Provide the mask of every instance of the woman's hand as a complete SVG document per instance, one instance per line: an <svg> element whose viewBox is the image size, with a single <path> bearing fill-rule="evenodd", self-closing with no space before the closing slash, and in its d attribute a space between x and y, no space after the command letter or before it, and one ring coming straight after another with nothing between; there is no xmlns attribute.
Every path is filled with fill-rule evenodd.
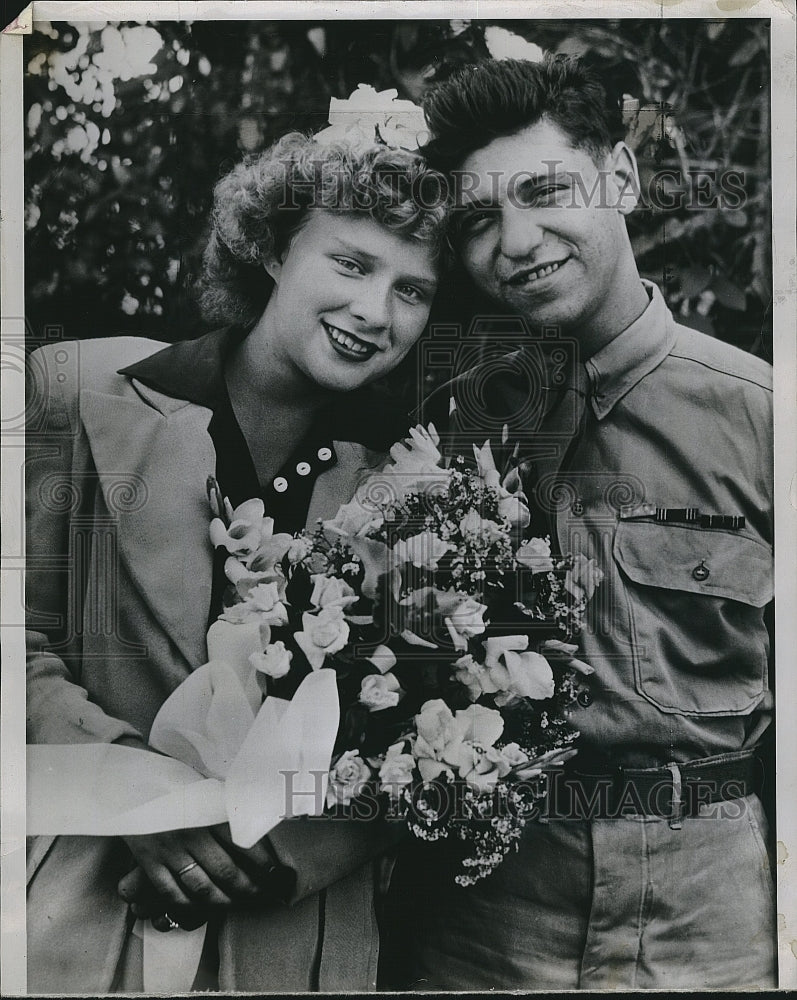
<svg viewBox="0 0 797 1000"><path fill-rule="evenodd" d="M139 866L119 881L118 890L121 897L129 903L135 916L152 919L157 929L168 930L170 925L165 913L184 928L191 929L204 923L215 913L231 907L244 907L270 898L269 881L275 867L268 850L262 842L245 851L232 844L228 825L213 827L174 831L150 835L123 837Z"/></svg>

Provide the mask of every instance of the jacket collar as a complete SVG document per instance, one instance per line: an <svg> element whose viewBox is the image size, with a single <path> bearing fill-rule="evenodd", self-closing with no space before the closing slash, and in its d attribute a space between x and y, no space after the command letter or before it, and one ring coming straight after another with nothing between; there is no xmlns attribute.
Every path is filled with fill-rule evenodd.
<svg viewBox="0 0 797 1000"><path fill-rule="evenodd" d="M653 283L642 280L650 299L648 305L640 317L585 363L591 386L590 402L598 420L604 419L617 403L668 356L676 341L676 324L659 290Z"/></svg>

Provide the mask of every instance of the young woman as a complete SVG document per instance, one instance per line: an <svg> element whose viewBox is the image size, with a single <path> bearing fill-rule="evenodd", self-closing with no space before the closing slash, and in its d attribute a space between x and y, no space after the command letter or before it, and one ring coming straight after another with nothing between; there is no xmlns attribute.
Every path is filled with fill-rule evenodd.
<svg viewBox="0 0 797 1000"><path fill-rule="evenodd" d="M218 331L167 347L131 337L52 345L32 356L28 438L28 739L37 744L120 742L146 751L152 719L167 696L206 658L205 632L220 610L225 577L208 541L207 475L213 473L233 505L259 495L279 531L294 531L334 514L407 425L373 384L399 364L424 330L440 272L448 213L441 179L414 153L372 142L344 141L328 145L291 133L254 161L240 165L217 185L212 235L206 256L202 300L208 315L226 324ZM366 990L374 987L376 951L373 893L374 860L389 846L390 833L377 823L286 820L249 852L232 845L227 828L181 830L148 836L34 838L29 854L28 987L32 992L93 993L143 990L141 941L131 932L137 916L150 919L159 930L210 922L198 987L263 992Z"/></svg>

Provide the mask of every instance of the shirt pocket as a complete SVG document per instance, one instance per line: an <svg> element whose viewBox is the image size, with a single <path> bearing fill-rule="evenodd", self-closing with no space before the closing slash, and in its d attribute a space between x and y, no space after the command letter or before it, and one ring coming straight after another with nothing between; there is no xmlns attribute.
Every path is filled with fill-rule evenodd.
<svg viewBox="0 0 797 1000"><path fill-rule="evenodd" d="M762 610L773 597L772 552L764 542L741 533L692 526L621 520L615 535L613 553L627 597L633 649L635 687L639 693L665 713L702 716L743 715L751 712L766 692L769 641Z"/></svg>

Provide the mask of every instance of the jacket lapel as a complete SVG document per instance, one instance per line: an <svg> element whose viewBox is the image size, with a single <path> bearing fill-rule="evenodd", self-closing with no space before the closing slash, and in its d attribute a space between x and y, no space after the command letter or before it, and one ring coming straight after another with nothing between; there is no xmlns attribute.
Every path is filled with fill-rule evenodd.
<svg viewBox="0 0 797 1000"><path fill-rule="evenodd" d="M211 592L212 550L208 536L209 511L205 490L205 477L215 471L215 453L207 428L210 418L209 409L166 396L135 382L137 395L121 396L82 390L81 412L107 508L118 524L119 553L140 595L193 669L205 661L207 620Z"/></svg>

